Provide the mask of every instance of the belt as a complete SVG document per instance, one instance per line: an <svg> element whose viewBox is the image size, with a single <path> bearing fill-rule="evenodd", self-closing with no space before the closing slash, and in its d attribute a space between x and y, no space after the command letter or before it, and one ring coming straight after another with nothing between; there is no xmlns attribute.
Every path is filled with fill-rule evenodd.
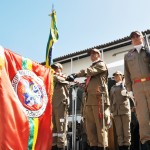
<svg viewBox="0 0 150 150"><path fill-rule="evenodd" d="M148 78L143 78L135 80L134 79L134 83L145 82L146 81L150 81L150 77L146 77Z"/></svg>

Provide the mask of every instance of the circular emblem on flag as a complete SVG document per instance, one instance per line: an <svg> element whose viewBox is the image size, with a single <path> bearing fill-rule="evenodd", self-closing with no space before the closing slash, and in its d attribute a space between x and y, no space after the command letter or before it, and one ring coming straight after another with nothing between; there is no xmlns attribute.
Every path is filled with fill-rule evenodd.
<svg viewBox="0 0 150 150"><path fill-rule="evenodd" d="M19 70L15 76L12 81L12 85L14 89L17 94L20 101L23 107L22 107L28 117L37 117L41 116L44 112L45 111L48 100L44 84L42 80L33 72L29 70Z"/></svg>

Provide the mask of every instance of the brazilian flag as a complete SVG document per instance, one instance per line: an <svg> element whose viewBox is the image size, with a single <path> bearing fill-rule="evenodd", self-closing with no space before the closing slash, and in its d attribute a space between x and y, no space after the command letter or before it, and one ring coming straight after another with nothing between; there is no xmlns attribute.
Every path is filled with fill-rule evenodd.
<svg viewBox="0 0 150 150"><path fill-rule="evenodd" d="M52 52L53 44L57 41L59 37L58 33L57 24L56 12L54 9L50 15L51 17L51 22L50 33L49 38L47 43L46 54L46 65L48 68L51 64L52 58Z"/></svg>

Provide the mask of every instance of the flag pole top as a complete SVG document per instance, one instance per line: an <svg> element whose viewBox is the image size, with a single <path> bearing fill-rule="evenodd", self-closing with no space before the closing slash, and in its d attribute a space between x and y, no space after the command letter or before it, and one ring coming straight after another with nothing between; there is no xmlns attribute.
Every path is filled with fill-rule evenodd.
<svg viewBox="0 0 150 150"><path fill-rule="evenodd" d="M47 16L51 16L54 10L54 4L52 4L52 12Z"/></svg>
<svg viewBox="0 0 150 150"><path fill-rule="evenodd" d="M54 4L52 4L52 11L54 11Z"/></svg>

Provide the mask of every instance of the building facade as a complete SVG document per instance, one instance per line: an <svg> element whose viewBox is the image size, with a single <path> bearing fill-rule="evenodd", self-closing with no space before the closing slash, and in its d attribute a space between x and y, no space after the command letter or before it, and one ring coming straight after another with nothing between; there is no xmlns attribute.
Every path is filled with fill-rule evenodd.
<svg viewBox="0 0 150 150"><path fill-rule="evenodd" d="M117 70L124 72L124 56L129 50L133 49L130 38L129 36L116 40L109 43L104 44L96 46L83 50L63 56L56 58L52 61L62 63L64 68L63 71L65 74L69 74L79 72L81 69L89 67L91 65L91 61L89 56L88 53L91 49L96 48L100 50L103 59L107 65L109 72L109 77L112 77L113 72ZM148 39L150 43L150 30L147 30L141 33L146 34L148 38ZM85 79L76 79L80 82L81 82Z"/></svg>

